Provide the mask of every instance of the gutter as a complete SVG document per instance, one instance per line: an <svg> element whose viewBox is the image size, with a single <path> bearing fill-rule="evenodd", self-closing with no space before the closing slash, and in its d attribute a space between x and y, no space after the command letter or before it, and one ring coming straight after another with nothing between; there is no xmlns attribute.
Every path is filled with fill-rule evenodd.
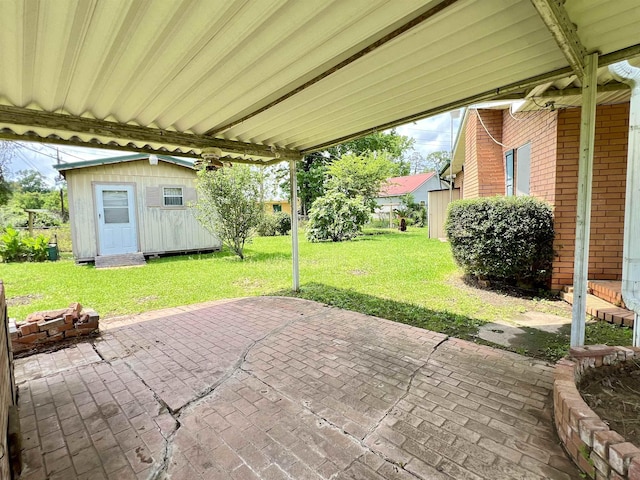
<svg viewBox="0 0 640 480"><path fill-rule="evenodd" d="M640 68L633 67L626 61L609 65L609 70L615 79L628 84L631 88L628 147L624 232L622 282L622 294L626 307L634 311L633 346L640 347L640 282Z"/></svg>

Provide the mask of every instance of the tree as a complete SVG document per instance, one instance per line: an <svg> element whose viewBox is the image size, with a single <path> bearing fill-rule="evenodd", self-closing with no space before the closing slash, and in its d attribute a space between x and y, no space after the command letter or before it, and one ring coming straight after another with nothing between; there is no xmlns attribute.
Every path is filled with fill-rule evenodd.
<svg viewBox="0 0 640 480"><path fill-rule="evenodd" d="M244 259L244 247L250 240L263 215L263 204L260 200L261 194L261 177L259 173L244 165L235 165L215 170L199 170L197 179L198 201L194 206L196 210L196 217L205 228L220 239L227 247L242 259Z"/></svg>
<svg viewBox="0 0 640 480"><path fill-rule="evenodd" d="M388 159L394 162L401 162L406 151L411 150L415 142L413 138L397 134L394 129L389 132L375 133L328 148L329 155L334 158L338 158L346 154L351 154L360 155L377 152L380 153L386 153Z"/></svg>
<svg viewBox="0 0 640 480"><path fill-rule="evenodd" d="M0 141L0 205L6 204L11 196L11 186L7 179L7 170L16 152L16 144L8 141Z"/></svg>
<svg viewBox="0 0 640 480"><path fill-rule="evenodd" d="M330 164L344 155L349 154L358 156L371 154L375 156L384 154L392 163L393 167L390 176L409 175L409 164L405 158L406 152L413 148L415 140L409 137L397 134L394 129L389 132L376 133L331 147L323 151L309 154L297 165L298 196L300 200L300 209L303 215L308 214L314 201L325 193L325 179L327 175L327 170ZM288 166L278 169L276 175L279 179L281 188L287 192L290 190Z"/></svg>
<svg viewBox="0 0 640 480"><path fill-rule="evenodd" d="M390 177L393 171L393 164L384 154L376 155L370 154L358 156L353 154L348 154L333 162L327 169L328 178L326 184L327 191L338 191L344 193L348 198L362 197L364 203L370 208L371 212L375 211L376 204L375 199L378 195L384 182Z"/></svg>
<svg viewBox="0 0 640 480"><path fill-rule="evenodd" d="M360 232L361 228L367 221L369 217L369 209L361 196L349 197L343 192L332 190L316 200L310 213L306 231L307 240L314 242L330 240L335 242L352 239Z"/></svg>
<svg viewBox="0 0 640 480"><path fill-rule="evenodd" d="M19 188L22 192L37 193L47 193L51 191L51 187L47 184L46 179L38 170L20 170L17 174L16 182Z"/></svg>
<svg viewBox="0 0 640 480"><path fill-rule="evenodd" d="M425 167L424 172L433 171L437 173L441 171L443 167L449 163L450 159L450 152L446 151L436 151L428 154L425 160Z"/></svg>

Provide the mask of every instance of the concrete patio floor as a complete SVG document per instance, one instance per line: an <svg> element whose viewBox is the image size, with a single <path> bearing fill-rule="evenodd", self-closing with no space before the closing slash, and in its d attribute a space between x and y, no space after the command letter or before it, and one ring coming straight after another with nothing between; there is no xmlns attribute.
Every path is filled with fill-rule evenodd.
<svg viewBox="0 0 640 480"><path fill-rule="evenodd" d="M395 479L579 479L577 471L561 450L551 422L552 366L529 358L451 338L436 333L303 300L261 296L169 309L102 323L100 338L51 353L32 356L16 361L16 377L19 384L24 469L21 479L186 479Z"/></svg>

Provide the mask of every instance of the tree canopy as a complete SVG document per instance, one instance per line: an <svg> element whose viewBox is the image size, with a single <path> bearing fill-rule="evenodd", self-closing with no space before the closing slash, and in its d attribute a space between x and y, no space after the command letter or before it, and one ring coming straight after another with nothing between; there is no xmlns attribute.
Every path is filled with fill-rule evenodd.
<svg viewBox="0 0 640 480"><path fill-rule="evenodd" d="M198 201L194 206L196 210L196 217L204 227L221 240L228 248L242 259L244 259L244 247L251 239L263 215L263 204L261 200L261 174L244 165L235 165L215 170L199 170L197 179Z"/></svg>
<svg viewBox="0 0 640 480"><path fill-rule="evenodd" d="M415 140L409 137L398 134L394 129L389 132L376 133L331 147L323 151L309 154L298 164L297 169L298 194L300 201L300 209L303 214L308 214L312 204L316 199L324 194L326 189L325 184L329 166L336 160L344 155L365 156L370 156L384 155L387 160L391 161L392 167L389 176L395 176L408 175L410 170L409 163L406 159L407 152L413 148ZM281 180L281 188L289 193L290 187L288 173L286 167L280 170L278 174Z"/></svg>

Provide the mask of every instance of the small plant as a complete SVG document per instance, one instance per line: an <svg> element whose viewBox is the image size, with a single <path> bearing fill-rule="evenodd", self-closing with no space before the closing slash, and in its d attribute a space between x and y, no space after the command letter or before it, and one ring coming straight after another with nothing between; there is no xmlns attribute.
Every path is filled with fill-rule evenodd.
<svg viewBox="0 0 640 480"><path fill-rule="evenodd" d="M5 263L23 261L26 259L26 248L18 231L8 226L0 238L0 255Z"/></svg>
<svg viewBox="0 0 640 480"><path fill-rule="evenodd" d="M25 247L27 254L27 261L36 262L43 262L47 259L48 245L48 241L44 235L39 235L35 237L31 237L27 236L22 239L23 243Z"/></svg>
<svg viewBox="0 0 640 480"><path fill-rule="evenodd" d="M33 237L21 235L18 231L8 226L0 237L0 255L5 263L26 261L35 262L44 262L47 258L47 249L48 243L45 235L40 235Z"/></svg>
<svg viewBox="0 0 640 480"><path fill-rule="evenodd" d="M445 227L454 258L468 275L527 288L546 286L551 274L554 234L552 209L548 204L532 197L493 197L478 199L457 201L450 204Z"/></svg>

